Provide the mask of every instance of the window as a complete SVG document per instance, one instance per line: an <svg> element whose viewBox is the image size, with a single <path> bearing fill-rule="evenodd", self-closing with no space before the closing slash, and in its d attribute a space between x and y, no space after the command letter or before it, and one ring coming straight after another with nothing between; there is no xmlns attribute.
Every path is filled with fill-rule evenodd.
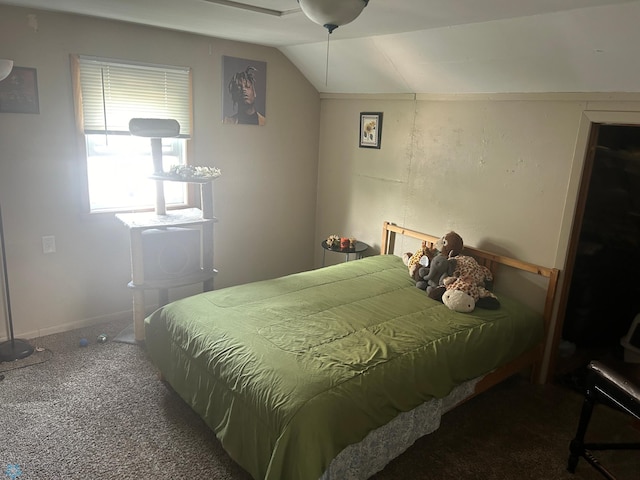
<svg viewBox="0 0 640 480"><path fill-rule="evenodd" d="M83 56L74 56L75 95L78 100L77 113L79 126L84 136L86 152L86 195L85 204L92 213L108 211L127 211L153 208L155 204L155 183L148 178L153 172L150 139L130 135L128 126L131 118L174 118L180 123L180 136L162 139L163 168L166 172L174 165L186 164L187 141L191 133L191 87L190 68L142 64ZM186 183L166 182L165 187L165 199L168 207L186 205L188 196Z"/></svg>

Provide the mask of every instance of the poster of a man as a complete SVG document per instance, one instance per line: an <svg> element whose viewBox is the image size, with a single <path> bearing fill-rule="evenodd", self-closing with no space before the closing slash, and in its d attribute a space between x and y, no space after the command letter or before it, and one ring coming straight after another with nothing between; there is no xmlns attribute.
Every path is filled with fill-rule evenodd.
<svg viewBox="0 0 640 480"><path fill-rule="evenodd" d="M266 121L265 101L266 91L266 62L223 56L224 103L223 122L227 124L242 124L265 125Z"/></svg>

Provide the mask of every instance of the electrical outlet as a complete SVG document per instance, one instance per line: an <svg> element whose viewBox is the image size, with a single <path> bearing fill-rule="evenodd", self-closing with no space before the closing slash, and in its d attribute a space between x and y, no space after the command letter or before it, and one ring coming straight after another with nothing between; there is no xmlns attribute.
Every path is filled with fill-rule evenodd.
<svg viewBox="0 0 640 480"><path fill-rule="evenodd" d="M51 235L49 236L43 236L42 239L42 244L43 252L44 254L55 253L56 251L55 236Z"/></svg>

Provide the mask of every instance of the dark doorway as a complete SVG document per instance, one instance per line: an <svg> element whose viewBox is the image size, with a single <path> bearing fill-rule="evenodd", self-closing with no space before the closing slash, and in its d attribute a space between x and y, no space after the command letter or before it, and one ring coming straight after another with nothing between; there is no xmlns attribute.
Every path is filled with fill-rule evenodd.
<svg viewBox="0 0 640 480"><path fill-rule="evenodd" d="M634 318L640 311L640 126L593 124L591 131L590 145L585 163L582 185L579 196L574 235L574 261L568 294L562 334L563 339L576 347L577 354L589 359L604 355L622 356L623 350L620 340L627 332Z"/></svg>

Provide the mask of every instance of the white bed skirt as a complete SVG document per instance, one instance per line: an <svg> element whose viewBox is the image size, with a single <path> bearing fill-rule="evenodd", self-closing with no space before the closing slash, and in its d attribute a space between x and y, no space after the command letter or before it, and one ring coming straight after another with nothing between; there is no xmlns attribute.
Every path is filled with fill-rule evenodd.
<svg viewBox="0 0 640 480"><path fill-rule="evenodd" d="M433 399L421 405L410 411L401 413L387 424L372 431L360 442L349 446L339 453L319 480L366 480L383 469L391 461L403 453L419 438L433 432L439 428L442 415L472 395L478 382L483 377L479 377L462 384L453 389L450 394L441 399Z"/></svg>

